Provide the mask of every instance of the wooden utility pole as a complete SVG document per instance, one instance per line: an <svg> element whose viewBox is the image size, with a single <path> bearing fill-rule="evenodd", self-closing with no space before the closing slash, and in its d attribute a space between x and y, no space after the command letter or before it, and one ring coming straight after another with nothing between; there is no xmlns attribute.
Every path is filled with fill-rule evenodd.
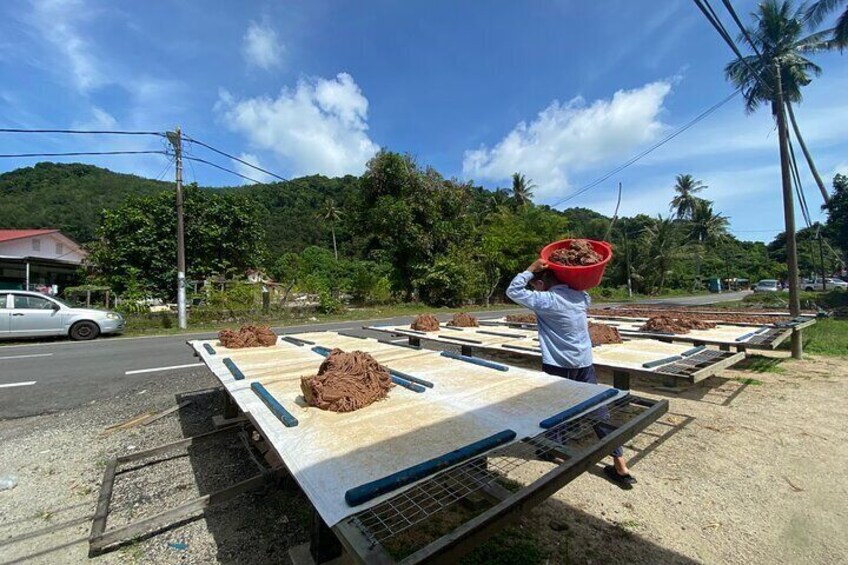
<svg viewBox="0 0 848 565"><path fill-rule="evenodd" d="M789 308L791 316L796 317L800 314L798 265L796 238L794 203L794 197L792 191L788 149L788 132L787 128L780 66L777 60L774 65L775 71L775 98L772 106L777 122L781 166L787 258L789 293ZM802 338L800 330L793 330L791 337L791 349L793 358L798 359L802 357Z"/></svg>
<svg viewBox="0 0 848 565"><path fill-rule="evenodd" d="M628 231L628 227L625 223L624 232L625 252L625 256L627 276L627 281L628 297L632 298L631 266L630 260L629 239Z"/></svg>
<svg viewBox="0 0 848 565"><path fill-rule="evenodd" d="M167 137L174 149L175 157L176 204L177 226L177 290L178 324L180 329L186 329L187 325L186 308L185 275L186 268L185 263L184 224L182 178L182 161L181 130L178 125L173 132L167 132Z"/></svg>

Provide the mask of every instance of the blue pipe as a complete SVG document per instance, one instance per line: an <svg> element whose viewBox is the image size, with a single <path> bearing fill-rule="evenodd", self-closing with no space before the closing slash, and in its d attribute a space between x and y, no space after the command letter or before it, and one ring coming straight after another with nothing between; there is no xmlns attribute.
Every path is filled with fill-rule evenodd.
<svg viewBox="0 0 848 565"><path fill-rule="evenodd" d="M528 351L538 353L542 351L538 348L533 347L516 345L506 344L501 344L501 347L504 348L511 349Z"/></svg>
<svg viewBox="0 0 848 565"><path fill-rule="evenodd" d="M345 494L345 500L349 506L357 506L377 497L417 481L449 467L512 441L516 438L516 432L508 429L443 455L413 466L382 478L348 490Z"/></svg>
<svg viewBox="0 0 848 565"><path fill-rule="evenodd" d="M495 331L481 330L477 330L477 334L495 335L493 336L509 337L522 338L527 337L523 334L519 334L500 332Z"/></svg>
<svg viewBox="0 0 848 565"><path fill-rule="evenodd" d="M658 366L663 365L676 361L683 359L682 355L675 355L669 357L657 360L644 363L642 365L643 368L653 368Z"/></svg>
<svg viewBox="0 0 848 565"><path fill-rule="evenodd" d="M752 332L743 335L735 339L736 343L737 342L743 341L755 335L756 332Z"/></svg>
<svg viewBox="0 0 848 565"><path fill-rule="evenodd" d="M484 360L476 357L459 354L447 351L441 351L442 356L474 364L504 372L509 370L509 367L496 363Z"/></svg>
<svg viewBox="0 0 848 565"><path fill-rule="evenodd" d="M315 345L317 346L312 347L311 350L316 353L325 357L328 357L331 351L331 350L325 347Z"/></svg>
<svg viewBox="0 0 848 565"><path fill-rule="evenodd" d="M707 346L701 345L688 349L680 354L684 357L688 357L693 355L707 348L705 347Z"/></svg>
<svg viewBox="0 0 848 565"><path fill-rule="evenodd" d="M432 388L435 386L432 382L416 377L397 370L391 368L387 368L390 373L394 376L404 380L424 386L425 387Z"/></svg>
<svg viewBox="0 0 848 565"><path fill-rule="evenodd" d="M546 419L540 422L540 428L548 429L572 418L576 415L617 395L620 392L612 387L602 392Z"/></svg>
<svg viewBox="0 0 848 565"><path fill-rule="evenodd" d="M224 358L222 363L226 366L233 376L235 380L244 380L245 376L239 368L235 364L230 358Z"/></svg>
<svg viewBox="0 0 848 565"><path fill-rule="evenodd" d="M426 389L422 386L418 384L413 383L399 377L393 376L390 371L390 377L393 382L398 385L414 392L419 393L423 393Z"/></svg>
<svg viewBox="0 0 848 565"><path fill-rule="evenodd" d="M250 387L259 397L272 413L287 427L294 427L298 425L298 420L281 405L265 388L260 382L253 382Z"/></svg>
<svg viewBox="0 0 848 565"><path fill-rule="evenodd" d="M309 345L313 345L315 342L310 341L292 337L288 336L280 336L280 339L287 342L298 346Z"/></svg>
<svg viewBox="0 0 848 565"><path fill-rule="evenodd" d="M209 344L204 342L203 346L206 351L211 355L215 355L216 354L215 349Z"/></svg>

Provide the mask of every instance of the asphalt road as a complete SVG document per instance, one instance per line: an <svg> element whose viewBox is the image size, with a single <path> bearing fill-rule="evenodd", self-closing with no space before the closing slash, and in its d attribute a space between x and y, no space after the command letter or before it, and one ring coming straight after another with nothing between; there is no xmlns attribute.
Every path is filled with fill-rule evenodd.
<svg viewBox="0 0 848 565"><path fill-rule="evenodd" d="M142 392L146 383L165 378L177 371L204 370L185 343L189 339L213 338L215 333L198 333L155 337L108 337L89 342L53 341L0 346L0 419L17 418L70 409L87 403L105 401L117 395L133 391ZM738 300L747 292L642 301L646 304L699 305ZM334 330L361 331L361 326L378 320L363 321L355 321L277 328L278 333L295 333L307 331ZM410 316L379 320L379 322L401 324L411 321ZM479 314L480 318L499 317L506 312L491 311Z"/></svg>

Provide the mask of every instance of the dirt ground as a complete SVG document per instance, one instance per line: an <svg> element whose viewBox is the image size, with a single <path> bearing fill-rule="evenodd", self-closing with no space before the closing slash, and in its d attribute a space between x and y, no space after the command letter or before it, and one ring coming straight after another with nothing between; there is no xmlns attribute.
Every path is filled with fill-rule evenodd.
<svg viewBox="0 0 848 565"><path fill-rule="evenodd" d="M600 465L568 485L479 555L484 562L599 563L837 563L848 554L848 484L842 479L848 454L848 409L841 399L848 395L848 358L810 357L799 363L772 356L746 360L745 368L726 371L681 394L660 395L647 383L636 383L637 394L671 400L669 413L625 447L639 485L624 492L602 478ZM97 403L69 412L0 422L0 475L15 474L20 482L14 490L0 492L0 563L88 563L86 542L105 463L111 457L212 430L211 415L222 411L221 397L207 371L194 371L145 383L144 388L105 403ZM96 563L287 563L287 549L308 539L309 504L296 490L271 486L214 507L206 515L91 560ZM235 434L228 439L190 449L188 455L118 475L109 527L148 516L188 499L246 478L257 472ZM103 428L149 410L160 410L190 399L191 405L152 424L104 435ZM534 462L521 468L530 482L551 468L546 463ZM502 546L522 549L520 554L500 550Z"/></svg>

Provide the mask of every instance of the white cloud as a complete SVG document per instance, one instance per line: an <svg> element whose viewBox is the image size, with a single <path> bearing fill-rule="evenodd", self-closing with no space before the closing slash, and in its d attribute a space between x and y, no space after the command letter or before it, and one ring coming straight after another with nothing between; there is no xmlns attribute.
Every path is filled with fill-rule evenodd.
<svg viewBox="0 0 848 565"><path fill-rule="evenodd" d="M59 71L69 71L72 83L82 92L88 92L104 84L106 80L96 57L93 53L90 45L79 28L86 21L93 16L91 7L83 0L34 0L31 4L33 9L30 22L43 38L61 53L65 60L66 65L56 66Z"/></svg>
<svg viewBox="0 0 848 565"><path fill-rule="evenodd" d="M263 183L273 180L273 178L269 175L253 168L241 162L233 160L233 163L237 172L247 177ZM242 152L239 156L240 159L257 167L265 168L260 162L256 155ZM244 183L250 183L245 178Z"/></svg>
<svg viewBox="0 0 848 565"><path fill-rule="evenodd" d="M514 171L523 172L537 184L536 197L543 202L555 195L564 195L569 186L568 178L571 173L612 159L630 156L634 149L656 139L666 129L659 118L665 98L671 91L671 81L657 81L636 89L616 91L611 100L597 100L588 105L582 97L577 97L564 104L555 100L530 123L521 122L494 147L466 151L463 163L463 174L480 180L505 181Z"/></svg>
<svg viewBox="0 0 848 565"><path fill-rule="evenodd" d="M848 161L844 162L841 162L835 166L833 172L829 175L831 178L837 174L848 175Z"/></svg>
<svg viewBox="0 0 848 565"><path fill-rule="evenodd" d="M341 73L333 79L316 78L300 80L295 89L284 88L276 99L265 96L238 100L224 90L220 94L216 109L224 122L230 129L246 136L253 148L272 152L287 164L292 175L321 173L331 176L363 173L367 161L380 148L367 135L368 100L349 74Z"/></svg>
<svg viewBox="0 0 848 565"><path fill-rule="evenodd" d="M281 64L284 51L284 47L279 41L275 30L266 22L251 21L243 40L242 52L247 64L268 70Z"/></svg>

